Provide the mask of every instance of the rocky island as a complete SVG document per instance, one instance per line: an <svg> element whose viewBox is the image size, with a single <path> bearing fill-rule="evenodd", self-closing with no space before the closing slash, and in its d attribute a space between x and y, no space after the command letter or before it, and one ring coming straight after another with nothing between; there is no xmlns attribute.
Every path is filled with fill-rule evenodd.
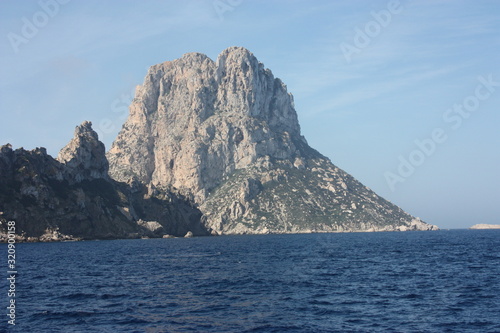
<svg viewBox="0 0 500 333"><path fill-rule="evenodd" d="M49 238L111 238L238 234L373 231L433 230L439 229L412 216L376 194L308 145L301 133L292 97L283 82L277 78L245 48L232 47L223 51L215 61L200 53L188 53L179 59L151 66L142 86L137 87L127 120L107 154L88 121L77 127L74 137L55 159L47 155L43 148L27 151L6 145L0 151L0 205L2 228L9 219L16 221L21 236L38 240Z"/></svg>
<svg viewBox="0 0 500 333"><path fill-rule="evenodd" d="M476 224L469 228L470 229L500 229L500 225L488 224Z"/></svg>

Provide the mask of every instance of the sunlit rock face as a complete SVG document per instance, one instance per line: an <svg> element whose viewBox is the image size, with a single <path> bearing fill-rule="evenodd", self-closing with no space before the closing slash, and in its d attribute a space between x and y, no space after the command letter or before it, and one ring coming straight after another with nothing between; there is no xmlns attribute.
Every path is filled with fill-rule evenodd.
<svg viewBox="0 0 500 333"><path fill-rule="evenodd" d="M109 164L105 155L105 148L103 143L99 141L97 133L92 128L92 122L85 121L80 125L76 127L74 136L71 140L58 154L57 160L65 165L65 169L73 182L80 182L86 179L108 179L108 174Z"/></svg>
<svg viewBox="0 0 500 333"><path fill-rule="evenodd" d="M347 231L414 230L436 228L411 216L368 189L309 146L301 134L292 96L282 81L274 76L250 51L240 47L232 47L223 51L215 61L200 53L189 53L178 59L153 66L149 70L143 84L136 89L129 116L107 155L110 165L110 175L117 180L127 182L137 181L146 185L167 186L193 200L202 212L205 225L220 234L241 233Z"/></svg>

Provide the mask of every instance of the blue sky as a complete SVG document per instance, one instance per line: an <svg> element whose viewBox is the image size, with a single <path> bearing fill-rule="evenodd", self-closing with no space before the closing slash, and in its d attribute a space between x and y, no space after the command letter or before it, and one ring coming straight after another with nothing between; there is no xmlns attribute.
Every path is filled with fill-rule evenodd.
<svg viewBox="0 0 500 333"><path fill-rule="evenodd" d="M141 84L149 66L177 58L188 52L202 52L213 59L228 46L244 46L286 83L294 98L303 133L311 145L366 185L410 213L443 228L465 228L477 223L500 223L500 109L500 2L451 0L375 1L223 0L159 1L46 0L36 1L0 0L0 102L1 122L0 143L30 149L44 145L53 157L71 139L75 125L90 119L108 149L122 124L135 86Z"/></svg>

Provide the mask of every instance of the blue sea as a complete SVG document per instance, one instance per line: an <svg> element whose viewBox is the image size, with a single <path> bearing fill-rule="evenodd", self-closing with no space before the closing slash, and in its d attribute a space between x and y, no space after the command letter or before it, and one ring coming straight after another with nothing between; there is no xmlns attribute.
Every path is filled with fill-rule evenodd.
<svg viewBox="0 0 500 333"><path fill-rule="evenodd" d="M16 326L7 325L8 317L4 314L0 329L16 332L292 332L500 332L500 230L453 230L426 232L229 236L181 239L155 239L16 244L17 275L16 282ZM1 304L6 314L8 285L3 278ZM5 253L1 268L7 278L7 246L2 244L0 253Z"/></svg>

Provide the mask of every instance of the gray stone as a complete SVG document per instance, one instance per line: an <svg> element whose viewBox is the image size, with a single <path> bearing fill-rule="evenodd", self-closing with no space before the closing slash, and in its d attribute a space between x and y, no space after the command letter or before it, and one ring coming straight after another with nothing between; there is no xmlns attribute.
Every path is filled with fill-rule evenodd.
<svg viewBox="0 0 500 333"><path fill-rule="evenodd" d="M85 121L80 125L76 127L74 137L58 154L57 160L66 166L65 170L73 182L80 182L84 180L99 179L108 179L108 174L109 164L105 155L105 148L103 143L99 141L97 133L92 128L92 122Z"/></svg>
<svg viewBox="0 0 500 333"><path fill-rule="evenodd" d="M107 155L110 162L110 174L116 181L139 182L147 186L170 187L195 203L204 214L203 221L213 234L302 232L321 231L351 231L428 230L436 227L420 221L374 193L309 146L301 134L292 96L282 81L274 76L252 53L242 47L230 47L222 52L215 61L200 53L189 53L178 59L151 66L142 86L137 87L135 97L130 107L130 114Z"/></svg>

